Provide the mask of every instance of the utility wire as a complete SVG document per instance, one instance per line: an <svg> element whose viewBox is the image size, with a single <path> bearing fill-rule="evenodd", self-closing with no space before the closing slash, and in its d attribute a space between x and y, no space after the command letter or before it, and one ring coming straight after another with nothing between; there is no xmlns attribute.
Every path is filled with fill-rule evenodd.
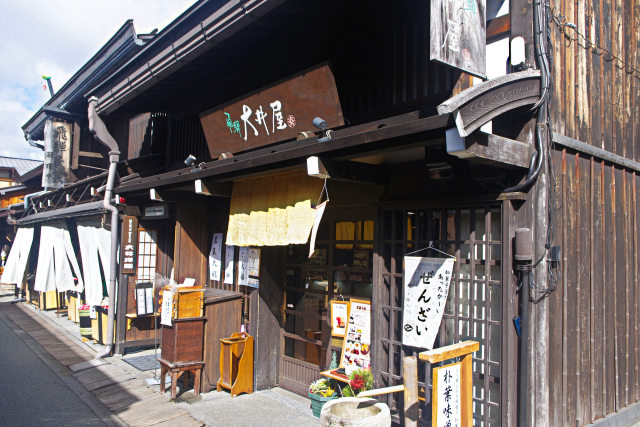
<svg viewBox="0 0 640 427"><path fill-rule="evenodd" d="M569 45L574 42L579 46L587 50L590 50L597 55L602 57L605 61L610 62L618 69L623 69L628 74L633 74L633 77L640 79L640 69L625 62L621 57L607 49L596 44L590 41L590 39L579 31L574 23L568 22L566 16L559 13L555 6L551 12L553 22L558 27L560 32L569 40ZM591 20L592 16L586 15L586 18Z"/></svg>

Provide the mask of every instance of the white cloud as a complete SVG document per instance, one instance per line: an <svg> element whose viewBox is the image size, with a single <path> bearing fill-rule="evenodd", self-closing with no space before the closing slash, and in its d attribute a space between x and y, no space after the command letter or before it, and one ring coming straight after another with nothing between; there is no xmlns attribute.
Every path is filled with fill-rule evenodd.
<svg viewBox="0 0 640 427"><path fill-rule="evenodd" d="M103 1L75 0L3 0L0 18L0 155L41 159L42 152L29 146L23 136L21 127L49 98L48 89L43 88L42 75L51 76L54 89L58 89L108 41L127 19L133 19L137 33L147 33L156 28L160 30L175 19L192 4L195 0L164 0L142 1L118 0Z"/></svg>

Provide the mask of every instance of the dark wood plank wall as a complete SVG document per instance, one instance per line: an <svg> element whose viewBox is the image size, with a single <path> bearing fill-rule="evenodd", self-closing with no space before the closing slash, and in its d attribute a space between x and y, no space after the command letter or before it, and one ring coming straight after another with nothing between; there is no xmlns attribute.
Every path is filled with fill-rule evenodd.
<svg viewBox="0 0 640 427"><path fill-rule="evenodd" d="M640 173L605 162L601 159L554 146L553 163L558 210L555 217L554 243L563 246L563 268L558 287L549 299L550 347L549 361L550 407L550 424L555 425L585 425L640 400L639 370L640 354L638 304L638 205L636 189ZM636 148L640 118L635 110L639 93L640 75L626 72L620 65L610 61L609 54L599 55L584 47L585 40L569 40L575 33L567 28L564 35L557 24L551 23L554 69L554 91L551 105L552 127L554 131L639 162L640 149ZM594 0L583 2L568 0L551 0L551 8L554 15L564 15L567 21L575 24L579 32L590 36L592 42L613 52L633 67L638 67L638 46L640 42L640 3L627 0Z"/></svg>

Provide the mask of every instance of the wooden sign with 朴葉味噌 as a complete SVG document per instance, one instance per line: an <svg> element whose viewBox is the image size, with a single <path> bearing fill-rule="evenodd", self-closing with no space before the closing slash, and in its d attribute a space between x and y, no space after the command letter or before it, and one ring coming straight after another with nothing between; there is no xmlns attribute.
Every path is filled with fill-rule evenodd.
<svg viewBox="0 0 640 427"><path fill-rule="evenodd" d="M462 427L462 405L461 394L462 380L461 375L462 369L462 363L458 362L433 369L432 406L432 425L435 427Z"/></svg>

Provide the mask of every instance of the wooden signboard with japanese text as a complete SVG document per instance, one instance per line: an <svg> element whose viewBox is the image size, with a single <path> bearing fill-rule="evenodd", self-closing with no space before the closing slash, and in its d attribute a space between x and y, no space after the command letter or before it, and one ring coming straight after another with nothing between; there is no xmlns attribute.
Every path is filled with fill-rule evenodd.
<svg viewBox="0 0 640 427"><path fill-rule="evenodd" d="M430 36L430 59L446 64L482 78L486 78L486 0L431 0L430 5L431 9Z"/></svg>
<svg viewBox="0 0 640 427"><path fill-rule="evenodd" d="M462 427L462 375L462 363L458 362L433 369L432 406L432 425L435 427Z"/></svg>
<svg viewBox="0 0 640 427"><path fill-rule="evenodd" d="M120 262L122 274L135 274L136 272L137 249L138 235L138 217L125 215L123 218L121 240L121 258Z"/></svg>
<svg viewBox="0 0 640 427"><path fill-rule="evenodd" d="M73 124L63 121L50 119L45 122L44 137L44 160L42 178L42 186L46 188L60 188L70 181L71 160L73 137Z"/></svg>
<svg viewBox="0 0 640 427"><path fill-rule="evenodd" d="M344 122L334 77L328 63L323 64L299 73L282 81L261 89L240 99L201 113L200 118L211 156L215 158L222 153L236 153L296 137L299 132L312 130L317 131L312 122L316 116L325 120L330 128L341 126Z"/></svg>

